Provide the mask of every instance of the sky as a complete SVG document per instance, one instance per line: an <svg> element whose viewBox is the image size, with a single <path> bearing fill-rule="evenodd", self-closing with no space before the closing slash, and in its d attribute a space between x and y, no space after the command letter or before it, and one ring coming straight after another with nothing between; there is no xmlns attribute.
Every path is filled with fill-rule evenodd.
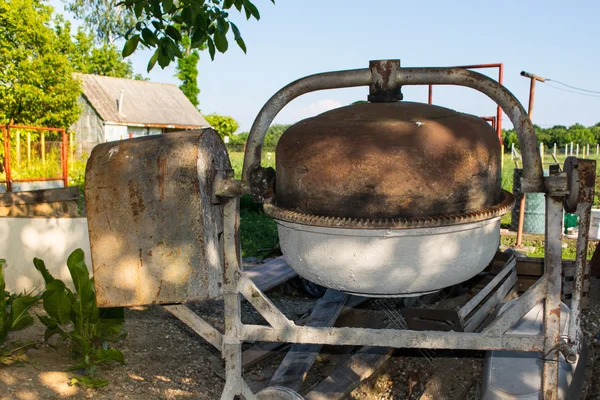
<svg viewBox="0 0 600 400"><path fill-rule="evenodd" d="M245 55L231 39L229 51L211 60L207 52L202 52L199 64L200 109L203 114L217 113L234 117L240 124L239 132L249 130L256 115L267 100L282 87L299 78L315 73L368 67L369 59L400 59L404 67L426 67L497 63L504 63L504 84L527 108L530 80L519 75L523 70L577 87L600 91L599 67L600 63L600 0L582 0L570 2L554 0L506 0L501 2L486 0L422 0L418 1L384 0L277 0L275 5L268 0L253 0L262 15L260 21L249 20L232 8L230 18L240 29L247 47ZM555 89L548 84L536 83L533 123L543 126L581 124L592 125L600 121L600 93L586 96ZM358 100L366 100L367 87L322 91L302 96L286 106L276 118L274 123L291 123ZM480 116L495 116L495 104L484 95L471 89L438 86L433 89L433 103ZM139 50L130 57L136 71L150 77L151 81L178 84L173 64L162 71L158 65L148 75L145 68L152 52ZM427 102L427 90L424 86L403 87L404 100ZM64 13L61 0L50 0L56 11ZM498 69L478 70L497 79ZM503 127L511 127L510 121L504 114Z"/></svg>

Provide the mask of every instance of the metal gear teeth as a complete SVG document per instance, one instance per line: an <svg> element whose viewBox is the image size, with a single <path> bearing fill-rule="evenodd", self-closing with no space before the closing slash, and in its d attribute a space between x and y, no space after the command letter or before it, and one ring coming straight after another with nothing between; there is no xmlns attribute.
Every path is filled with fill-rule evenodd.
<svg viewBox="0 0 600 400"><path fill-rule="evenodd" d="M431 217L399 218L364 218L332 217L315 215L281 208L272 204L264 203L264 209L267 214L277 219L284 221L316 226L347 228L378 229L382 228L395 229L446 226L480 221L490 219L501 215L507 212L512 206L515 200L513 194L503 190L504 200L500 203L488 209L479 211L465 213Z"/></svg>

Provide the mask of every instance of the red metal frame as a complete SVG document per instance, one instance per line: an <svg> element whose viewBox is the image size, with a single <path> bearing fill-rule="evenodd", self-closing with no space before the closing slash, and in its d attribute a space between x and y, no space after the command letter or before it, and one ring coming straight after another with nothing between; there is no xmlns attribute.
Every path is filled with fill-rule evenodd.
<svg viewBox="0 0 600 400"><path fill-rule="evenodd" d="M451 68L477 69L486 68L499 68L498 82L503 85L503 63L493 63L491 64L482 64L470 65L456 66ZM502 111L500 106L497 106L496 120L495 127L498 138L501 144L502 142ZM430 104L432 104L433 94L433 85L429 85L428 102ZM483 119L489 120L484 117Z"/></svg>
<svg viewBox="0 0 600 400"><path fill-rule="evenodd" d="M13 183L20 182L31 182L56 180L58 178L62 179L64 187L68 187L68 136L65 129L61 128L54 128L40 127L21 125L7 125L2 127L4 143L4 166L6 177L4 181L0 180L0 183L6 183L6 192L12 192ZM61 161L62 177L43 177L35 178L13 179L11 175L10 154L10 129L25 129L41 131L47 131L60 132L62 141L61 144Z"/></svg>

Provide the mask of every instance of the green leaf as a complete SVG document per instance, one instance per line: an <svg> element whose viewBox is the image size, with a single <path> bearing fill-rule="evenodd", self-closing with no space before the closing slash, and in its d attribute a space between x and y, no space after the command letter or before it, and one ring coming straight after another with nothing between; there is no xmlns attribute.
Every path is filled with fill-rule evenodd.
<svg viewBox="0 0 600 400"><path fill-rule="evenodd" d="M162 0L163 11L166 13L168 13L171 9L173 5L173 0Z"/></svg>
<svg viewBox="0 0 600 400"><path fill-rule="evenodd" d="M60 280L56 279L47 284L47 288L42 297L44 308L49 315L56 320L59 324L64 325L70 321L71 305L71 301L65 289L65 284Z"/></svg>
<svg viewBox="0 0 600 400"><path fill-rule="evenodd" d="M143 39L148 46L154 46L158 44L158 40L154 32L147 28L143 28L141 32L142 36Z"/></svg>
<svg viewBox="0 0 600 400"><path fill-rule="evenodd" d="M113 308L108 308L100 309L99 314L99 319L96 325L97 327L97 337L104 339L113 340L118 339L124 322L124 307L115 307Z"/></svg>
<svg viewBox="0 0 600 400"><path fill-rule="evenodd" d="M245 43L241 37L238 39L236 39L236 42L241 49L242 49L245 54L247 51Z"/></svg>
<svg viewBox="0 0 600 400"><path fill-rule="evenodd" d="M200 29L197 29L194 33L191 39L191 48L200 48L205 43L208 36L207 36L206 32Z"/></svg>
<svg viewBox="0 0 600 400"><path fill-rule="evenodd" d="M84 386L92 388L96 388L106 386L108 385L108 381L100 378L94 378L86 377L80 376L82 377L75 377L71 379L71 384L76 385L76 384L80 384Z"/></svg>
<svg viewBox="0 0 600 400"><path fill-rule="evenodd" d="M183 39L182 38L181 34L178 29L171 25L168 25L165 31L168 36L169 36L177 42L179 42Z"/></svg>
<svg viewBox="0 0 600 400"><path fill-rule="evenodd" d="M134 13L137 19L138 17L138 20L141 16L144 9L145 3L141 1L138 1L134 6Z"/></svg>
<svg viewBox="0 0 600 400"><path fill-rule="evenodd" d="M214 60L215 52L215 46L212 39L209 36L207 39L207 47L208 45L209 54L211 58L211 60Z"/></svg>
<svg viewBox="0 0 600 400"><path fill-rule="evenodd" d="M218 32L216 32L214 36L214 42L216 47L219 52L224 53L227 51L228 47L228 43L227 39L225 35Z"/></svg>
<svg viewBox="0 0 600 400"><path fill-rule="evenodd" d="M102 349L98 349L95 356L97 363L107 362L111 361L121 363L119 364L124 365L125 363L124 357L121 351L117 349L108 349L106 350Z"/></svg>
<svg viewBox="0 0 600 400"><path fill-rule="evenodd" d="M19 296L11 302L11 309L9 321L9 329L14 330L22 329L30 325L34 322L33 318L28 312L31 306L37 302L39 299L31 296Z"/></svg>
<svg viewBox="0 0 600 400"><path fill-rule="evenodd" d="M159 49L157 48L152 56L149 61L147 68L147 72L149 72L152 70L156 63L158 59L159 55Z"/></svg>
<svg viewBox="0 0 600 400"><path fill-rule="evenodd" d="M136 49L138 45L140 39L140 35L134 35L128 39L123 48L122 53L123 58L125 58L132 54Z"/></svg>
<svg viewBox="0 0 600 400"><path fill-rule="evenodd" d="M232 4L233 6L234 0L225 0L223 5L223 9L227 9L231 8Z"/></svg>
<svg viewBox="0 0 600 400"><path fill-rule="evenodd" d="M260 15L258 10L254 4L248 0L244 0L244 7L246 12L246 16L248 20L249 19L251 14L256 20L260 20Z"/></svg>
<svg viewBox="0 0 600 400"><path fill-rule="evenodd" d="M228 32L229 28L229 23L222 18L219 18L217 21L217 30L221 35L225 35Z"/></svg>
<svg viewBox="0 0 600 400"><path fill-rule="evenodd" d="M57 326L53 328L47 328L44 333L44 339L47 343L52 336L58 334L62 337L66 337L66 333L61 329Z"/></svg>
<svg viewBox="0 0 600 400"><path fill-rule="evenodd" d="M8 332L8 320L6 303L5 284L3 273L3 266L7 261L4 259L0 259L0 343L4 342L7 336Z"/></svg>
<svg viewBox="0 0 600 400"><path fill-rule="evenodd" d="M55 279L49 272L45 265L44 261L40 259L36 258L34 258L33 262L35 267L42 275L46 285Z"/></svg>
<svg viewBox="0 0 600 400"><path fill-rule="evenodd" d="M92 346L91 343L82 336L78 334L72 332L67 335L77 344L78 344L81 349L81 354L82 354L87 357L88 357L92 350Z"/></svg>
<svg viewBox="0 0 600 400"><path fill-rule="evenodd" d="M74 286L81 302L84 304L90 301L94 298L94 294L92 282L90 278L88 269L85 263L85 256L82 249L75 249L69 256L67 260L67 266L70 272Z"/></svg>
<svg viewBox="0 0 600 400"><path fill-rule="evenodd" d="M51 317L42 315L38 315L38 319L48 328L49 328L53 329L57 327L58 324L56 320Z"/></svg>

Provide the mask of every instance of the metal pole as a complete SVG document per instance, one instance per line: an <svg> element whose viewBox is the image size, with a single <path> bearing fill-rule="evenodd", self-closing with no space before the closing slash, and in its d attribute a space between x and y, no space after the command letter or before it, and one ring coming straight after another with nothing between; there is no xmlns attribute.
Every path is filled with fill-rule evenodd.
<svg viewBox="0 0 600 400"><path fill-rule="evenodd" d="M5 169L6 181L7 192L12 192L11 171L10 157L11 157L10 131L10 127L8 125L5 129L5 157L4 161L5 165Z"/></svg>
<svg viewBox="0 0 600 400"><path fill-rule="evenodd" d="M431 85L428 85L428 104L432 104L433 90L433 85L429 84Z"/></svg>
<svg viewBox="0 0 600 400"><path fill-rule="evenodd" d="M545 274L547 281L546 297L544 311L544 321L545 343L542 385L543 400L557 400L558 386L558 369L560 334L561 286L562 252L561 242L563 210L563 197L546 195L545 256Z"/></svg>
<svg viewBox="0 0 600 400"><path fill-rule="evenodd" d="M63 181L63 185L65 188L68 187L68 153L67 140L68 142L66 131L62 128L62 140L61 157L61 161Z"/></svg>
<svg viewBox="0 0 600 400"><path fill-rule="evenodd" d="M43 130L41 133L41 150L42 162L45 167L45 133Z"/></svg>

